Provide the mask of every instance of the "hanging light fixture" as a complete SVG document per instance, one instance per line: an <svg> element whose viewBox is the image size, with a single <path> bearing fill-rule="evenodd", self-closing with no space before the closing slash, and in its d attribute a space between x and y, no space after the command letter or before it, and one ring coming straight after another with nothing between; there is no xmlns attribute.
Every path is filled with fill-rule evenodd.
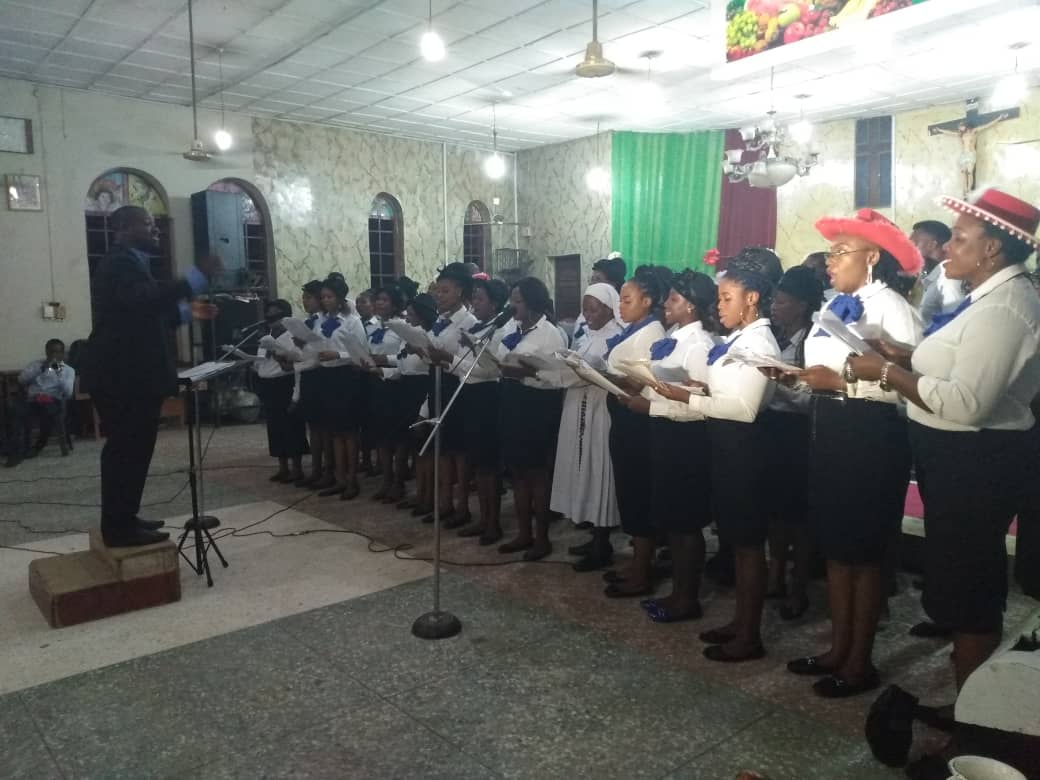
<svg viewBox="0 0 1040 780"><path fill-rule="evenodd" d="M1015 52L1013 73L1003 78L996 86L991 99L994 106L1001 107L1014 107L1019 105L1026 96L1028 86L1025 78L1018 70L1019 61L1017 51L1028 46L1028 42L1013 43L1009 48Z"/></svg>
<svg viewBox="0 0 1040 780"><path fill-rule="evenodd" d="M218 62L220 85L220 107L221 115L220 128L214 133L214 142L217 148L221 151L226 151L230 149L233 143L233 138L226 128L225 117L224 94L224 84L222 64L222 58L223 48L218 49Z"/></svg>
<svg viewBox="0 0 1040 780"><path fill-rule="evenodd" d="M489 179L496 180L500 179L506 174L506 163L504 159L497 150L497 127L496 106L492 103L493 121L493 152L484 160L484 170Z"/></svg>
<svg viewBox="0 0 1040 780"><path fill-rule="evenodd" d="M800 112L800 119L789 127L789 131L792 139L797 143L803 145L807 144L812 140L813 132L813 125L805 119L803 106ZM798 101L803 101L810 96L807 94L799 94L794 96Z"/></svg>
<svg viewBox="0 0 1040 780"><path fill-rule="evenodd" d="M606 194L610 192L612 183L610 173L602 165L596 164L587 171L585 179L587 187L590 191L602 194ZM598 161L602 159L600 151L600 123L597 121L596 134L596 152L595 159Z"/></svg>
<svg viewBox="0 0 1040 780"><path fill-rule="evenodd" d="M193 129L193 140L190 147L182 156L189 161L200 162L207 161L210 156L199 136L198 129L194 42L193 7L193 0L188 0L187 8L188 12L190 69L192 101Z"/></svg>
<svg viewBox="0 0 1040 780"><path fill-rule="evenodd" d="M432 20L432 0L430 0L428 8L428 24L427 29L422 36L420 42L420 50L424 59L430 62L436 62L441 60L445 57L446 51L445 45L439 34L433 29Z"/></svg>

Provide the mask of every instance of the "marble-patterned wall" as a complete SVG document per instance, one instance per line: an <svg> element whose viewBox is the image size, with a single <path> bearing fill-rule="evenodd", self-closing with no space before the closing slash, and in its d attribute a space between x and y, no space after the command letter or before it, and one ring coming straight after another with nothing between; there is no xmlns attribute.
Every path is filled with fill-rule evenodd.
<svg viewBox="0 0 1040 780"><path fill-rule="evenodd" d="M253 121L255 182L267 200L271 212L279 291L295 300L302 284L313 278L322 278L334 269L344 273L353 291L365 288L369 281L368 216L371 201L380 191L393 195L403 207L405 273L423 285L434 278L438 267L462 254L462 222L467 204L478 198L491 207L492 197L501 197L500 212L513 221L512 157L507 160L510 173L500 182L490 182L483 173L481 162L485 153L463 148L340 129L259 119ZM447 212L444 195L445 171L448 185Z"/></svg>
<svg viewBox="0 0 1040 780"><path fill-rule="evenodd" d="M609 172L611 163L611 138L608 132L597 136L518 152L518 186L521 220L530 230L530 238L520 240L532 263L530 273L546 280L552 290L553 271L546 257L574 253L580 254L582 259L583 279L588 279L593 262L611 252L611 194L591 192L586 183L586 174L591 167L599 165Z"/></svg>
<svg viewBox="0 0 1040 780"><path fill-rule="evenodd" d="M894 115L893 207L879 210L908 231L914 223L926 219L952 220L951 214L935 202L941 194L960 195L962 190L958 164L958 138L929 135L928 126L964 115L964 102ZM821 216L853 212L854 135L855 127L853 120L820 124L816 129L816 141L823 161L807 175L778 189L778 222L777 251L786 264L797 264L807 253L824 247L812 224ZM1021 117L1000 124L980 134L978 144L977 187L996 186L1033 203L1040 203L1040 143L1012 144L1008 142L1040 138L1040 91L1034 89L1021 105Z"/></svg>

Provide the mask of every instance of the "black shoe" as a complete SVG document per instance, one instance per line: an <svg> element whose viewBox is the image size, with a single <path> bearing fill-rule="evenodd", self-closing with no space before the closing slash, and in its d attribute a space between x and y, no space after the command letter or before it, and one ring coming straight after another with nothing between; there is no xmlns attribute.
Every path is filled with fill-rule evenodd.
<svg viewBox="0 0 1040 780"><path fill-rule="evenodd" d="M954 634L953 629L947 626L933 622L927 621L923 621L912 626L908 633L912 636L922 638L949 638Z"/></svg>
<svg viewBox="0 0 1040 780"><path fill-rule="evenodd" d="M442 527L446 530L455 530L463 527L469 524L472 519L471 515L468 511L463 514L451 514L447 517L442 519Z"/></svg>
<svg viewBox="0 0 1040 780"><path fill-rule="evenodd" d="M818 656L809 656L791 660L787 665L787 670L793 674L805 676L821 676L834 674L837 670L821 663Z"/></svg>
<svg viewBox="0 0 1040 780"><path fill-rule="evenodd" d="M596 554L591 552L586 555L572 565L573 570L580 573L593 571L609 567L613 564L613 558L612 554Z"/></svg>
<svg viewBox="0 0 1040 780"><path fill-rule="evenodd" d="M574 556L587 556L592 552L593 546L593 541L591 540L585 543L568 547L567 554Z"/></svg>
<svg viewBox="0 0 1040 780"><path fill-rule="evenodd" d="M890 685L871 705L865 725L865 736L875 758L890 767L901 767L906 764L913 738L912 727L918 699L895 685Z"/></svg>
<svg viewBox="0 0 1040 780"><path fill-rule="evenodd" d="M588 530L594 527L593 523L587 521L583 521L575 525L576 530Z"/></svg>
<svg viewBox="0 0 1040 780"><path fill-rule="evenodd" d="M149 531L157 531L165 526L165 522L161 520L146 520L139 517L134 518L135 525L139 528Z"/></svg>
<svg viewBox="0 0 1040 780"><path fill-rule="evenodd" d="M552 554L552 545L548 542L541 546L535 545L526 550L523 555L523 560L529 562L534 562L542 559Z"/></svg>
<svg viewBox="0 0 1040 780"><path fill-rule="evenodd" d="M753 648L747 653L740 655L732 655L727 652L724 645L714 645L704 648L703 654L706 659L717 662L730 663L758 660L765 657L765 648L760 644Z"/></svg>
<svg viewBox="0 0 1040 780"><path fill-rule="evenodd" d="M847 698L874 690L880 686L880 677L877 671L872 668L860 682L852 682L837 674L827 676L816 681L813 685L813 690L819 697L832 699L841 698Z"/></svg>
<svg viewBox="0 0 1040 780"><path fill-rule="evenodd" d="M722 645L734 640L737 634L719 629L710 629L699 634L699 639L703 642L710 645Z"/></svg>
<svg viewBox="0 0 1040 780"><path fill-rule="evenodd" d="M132 547L149 545L167 541L170 535L165 532L153 531L135 527L130 530L114 533L102 532L104 542L107 547Z"/></svg>

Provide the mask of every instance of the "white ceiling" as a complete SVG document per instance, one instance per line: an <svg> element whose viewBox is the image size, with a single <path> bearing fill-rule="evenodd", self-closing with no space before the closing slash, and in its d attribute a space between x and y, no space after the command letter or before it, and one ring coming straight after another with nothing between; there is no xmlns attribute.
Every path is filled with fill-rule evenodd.
<svg viewBox="0 0 1040 780"><path fill-rule="evenodd" d="M448 45L448 57L434 65L419 58L418 41L426 26L427 0L195 0L199 101L209 108L220 108L219 49L223 49L223 99L228 110L250 115L362 128L378 132L490 146L491 104L496 102L500 149L514 150L590 135L601 121L603 129L686 131L740 126L760 118L770 107L769 66L775 66L773 101L782 119L803 112L812 119L863 116L983 96L1015 66L1009 44L1033 38L1040 27L1040 0L935 0L873 21L854 38L840 30L724 67L723 42L725 0L601 0L600 36L607 57L635 72L598 79L577 79L572 73L592 32L590 0L434 0L433 23ZM0 0L0 76L156 101L190 105L187 0ZM649 49L663 52L649 76L664 92L663 104L646 106L646 62L638 56ZM1036 84L1039 42L1019 52L1019 66Z"/></svg>

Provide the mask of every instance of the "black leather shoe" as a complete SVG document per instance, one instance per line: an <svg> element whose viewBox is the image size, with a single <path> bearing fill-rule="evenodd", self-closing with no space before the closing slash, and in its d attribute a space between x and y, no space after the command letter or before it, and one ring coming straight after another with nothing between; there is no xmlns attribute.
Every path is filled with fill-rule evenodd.
<svg viewBox="0 0 1040 780"><path fill-rule="evenodd" d="M137 527L149 531L157 531L165 526L165 522L161 520L146 520L135 516L134 521Z"/></svg>
<svg viewBox="0 0 1040 780"><path fill-rule="evenodd" d="M568 547L568 554L574 556L587 556L593 551L593 542L591 540L585 543Z"/></svg>
<svg viewBox="0 0 1040 780"><path fill-rule="evenodd" d="M129 547L142 546L160 543L169 539L169 533L148 530L136 527L131 530L118 533L103 533L103 537L106 547Z"/></svg>
<svg viewBox="0 0 1040 780"><path fill-rule="evenodd" d="M706 659L717 662L728 663L737 663L762 659L766 654L763 646L760 644L753 648L747 653L740 655L730 655L725 649L725 645L714 645L704 648L703 654Z"/></svg>
<svg viewBox="0 0 1040 780"><path fill-rule="evenodd" d="M836 674L821 678L813 684L813 690L819 697L832 699L847 698L875 690L880 686L880 677L876 670L870 670L860 682L852 682L841 676Z"/></svg>
<svg viewBox="0 0 1040 780"><path fill-rule="evenodd" d="M908 633L912 636L920 638L941 638L943 639L951 637L954 633L952 628L930 621L923 621L912 626Z"/></svg>
<svg viewBox="0 0 1040 780"><path fill-rule="evenodd" d="M834 674L837 670L821 663L818 656L809 656L791 660L787 665L787 670L793 674L805 676L821 676Z"/></svg>

